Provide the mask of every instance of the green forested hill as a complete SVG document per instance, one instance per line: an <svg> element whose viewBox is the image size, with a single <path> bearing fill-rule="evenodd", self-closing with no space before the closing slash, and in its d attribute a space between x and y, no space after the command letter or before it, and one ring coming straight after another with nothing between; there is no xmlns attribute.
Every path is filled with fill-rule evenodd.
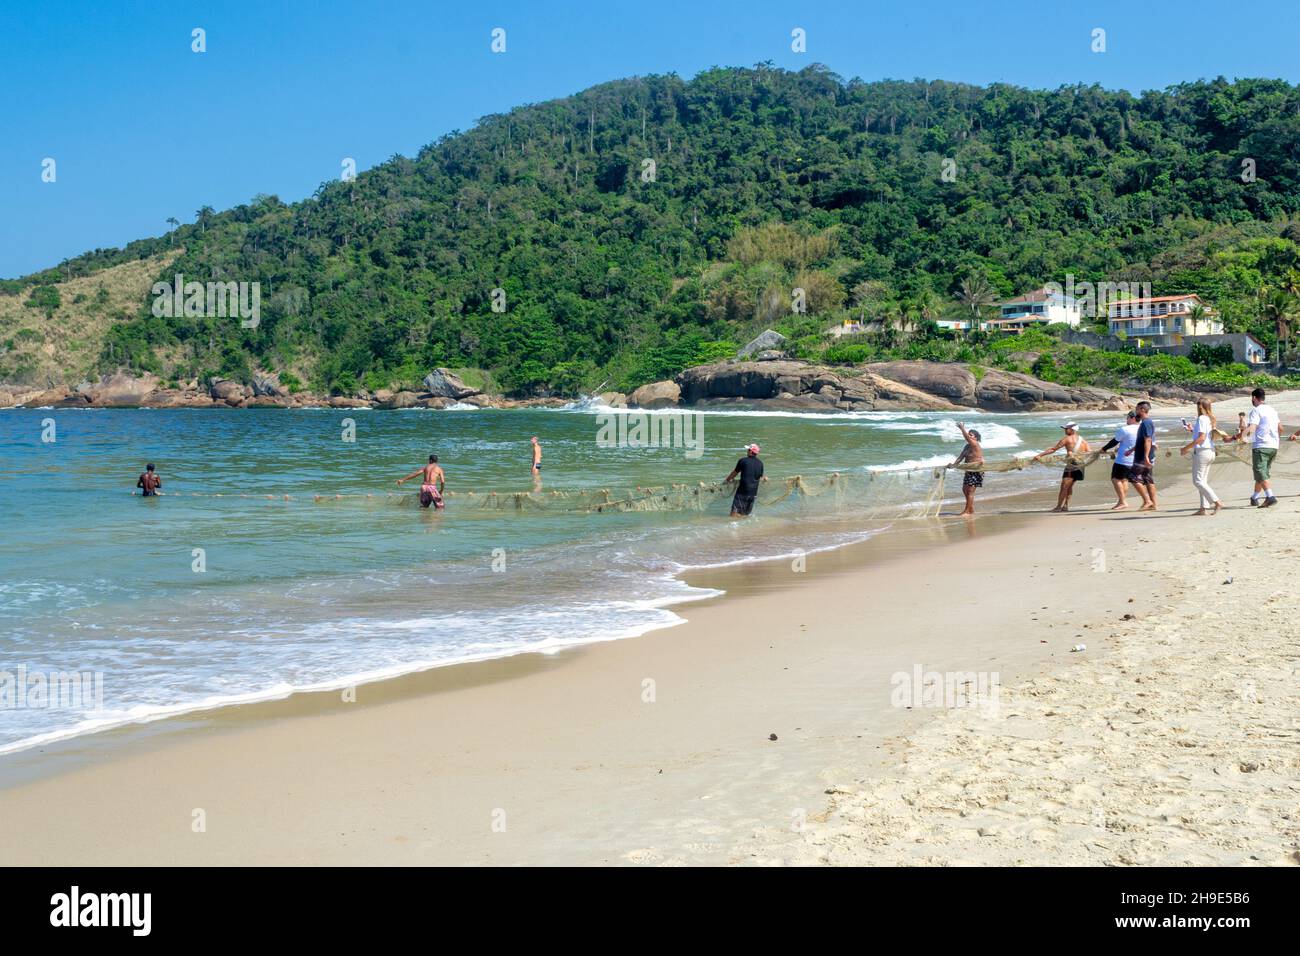
<svg viewBox="0 0 1300 956"><path fill-rule="evenodd" d="M982 279L999 295L1054 281L1148 278L1157 291L1206 291L1234 326L1273 335L1259 289L1284 289L1300 260L1300 137L1300 87L1269 80L1197 82L1139 96L1087 86L1043 91L934 82L845 82L819 66L793 73L766 67L618 80L561 100L521 107L344 181L327 183L310 199L290 206L266 195L224 213L205 208L165 237L83 256L3 290L39 301L43 284L176 247L184 251L159 279L260 281L262 324L251 330L230 319L154 318L146 302L110 329L102 364L147 369L178 377L218 373L245 378L255 367L289 371L322 390L415 381L431 366L482 367L514 390L570 390L606 379L629 386L721 353L766 325L778 325L810 349L819 330L843 314L876 310L929 317L959 306L963 280ZM808 316L791 316L789 291L795 284L808 291ZM505 312L493 312L492 289L505 289ZM1244 159L1253 160L1256 179L1243 182ZM942 176L945 158L955 162L952 182Z"/></svg>

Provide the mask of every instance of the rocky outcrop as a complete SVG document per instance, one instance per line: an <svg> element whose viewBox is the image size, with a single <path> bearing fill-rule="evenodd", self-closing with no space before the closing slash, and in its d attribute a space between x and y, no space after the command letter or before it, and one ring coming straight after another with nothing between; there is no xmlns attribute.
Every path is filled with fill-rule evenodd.
<svg viewBox="0 0 1300 956"><path fill-rule="evenodd" d="M976 402L979 408L992 411L1063 410L1127 409L1127 401L1116 393L1092 387L1077 388L1046 382L1025 374L998 370L987 370L976 386Z"/></svg>
<svg viewBox="0 0 1300 956"><path fill-rule="evenodd" d="M944 398L921 391L906 384L888 379L869 371L864 373L864 377L875 390L874 409L938 411L957 410L964 407L953 403Z"/></svg>
<svg viewBox="0 0 1300 956"><path fill-rule="evenodd" d="M156 375L148 374L137 377L121 370L94 383L83 383L77 387L76 394L83 396L88 404L99 407L128 407L141 405L148 395L158 390L159 380Z"/></svg>
<svg viewBox="0 0 1300 956"><path fill-rule="evenodd" d="M642 386L634 391L627 399L628 404L647 409L654 409L675 406L682 398L682 391L677 381L661 381Z"/></svg>
<svg viewBox="0 0 1300 956"><path fill-rule="evenodd" d="M918 391L940 397L958 406L974 406L976 402L976 378L967 366L961 364L920 361L893 361L866 365L868 371L888 380L900 383Z"/></svg>
<svg viewBox="0 0 1300 956"><path fill-rule="evenodd" d="M212 399L232 406L238 406L251 396L251 390L241 383L232 380L222 379L213 379L210 384L209 393Z"/></svg>
<svg viewBox="0 0 1300 956"><path fill-rule="evenodd" d="M253 397L287 397L290 393L280 382L278 374L274 373L259 372L254 375L252 385Z"/></svg>
<svg viewBox="0 0 1300 956"><path fill-rule="evenodd" d="M1019 373L985 369L978 378L966 365L910 361L876 363L862 367L828 367L788 360L780 361L719 363L686 369L677 378L683 404L714 406L749 406L788 410L848 411L881 409L950 410L973 408L1002 411L1113 409L1125 407L1125 400L1115 393L1095 388L1073 388L1042 381Z"/></svg>
<svg viewBox="0 0 1300 956"><path fill-rule="evenodd" d="M1047 410L1079 411L1125 409L1130 399L1102 388L1063 386L1020 373L949 363L902 361L855 366L823 366L790 359L770 359L761 353L750 361L729 361L686 369L673 380L644 385L629 395L607 391L598 396L612 407L632 406L651 409L688 405L832 412L867 410L920 410L953 411L969 408L1008 412ZM157 377L117 373L94 383L83 383L74 390L0 384L0 407L144 406L151 407L235 407L444 408L463 402L485 408L561 407L570 400L557 397L510 399L472 389L447 369L437 369L424 379L428 392L379 390L346 396L330 396L301 392L289 394L273 373L257 373L251 386L218 377L202 388L195 380L173 389L159 388ZM1151 397L1179 403L1205 394L1179 386L1154 386Z"/></svg>
<svg viewBox="0 0 1300 956"><path fill-rule="evenodd" d="M737 358L744 358L756 355L757 353L782 350L787 340L785 336L769 328L756 337L740 349L737 353Z"/></svg>
<svg viewBox="0 0 1300 956"><path fill-rule="evenodd" d="M456 400L462 400L480 394L481 390L467 386L461 379L449 370L444 368L438 368L426 375L423 381L424 388L431 396L449 398Z"/></svg>
<svg viewBox="0 0 1300 956"><path fill-rule="evenodd" d="M414 407L419 403L420 397L417 393L410 391L404 390L393 394L386 404L386 407L394 409L401 409Z"/></svg>

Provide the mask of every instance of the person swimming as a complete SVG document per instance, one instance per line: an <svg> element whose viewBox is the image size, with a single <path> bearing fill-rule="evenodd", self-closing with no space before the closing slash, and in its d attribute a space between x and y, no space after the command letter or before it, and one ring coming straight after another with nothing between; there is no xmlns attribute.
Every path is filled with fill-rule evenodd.
<svg viewBox="0 0 1300 956"><path fill-rule="evenodd" d="M422 476L423 480L419 494L420 506L425 509L433 505L437 511L445 508L443 497L445 486L445 474L438 463L438 458L437 454L431 454L428 459L428 463L405 477L397 480L399 486L414 477Z"/></svg>
<svg viewBox="0 0 1300 956"><path fill-rule="evenodd" d="M145 471L139 476L136 487L140 489L142 497L158 496L164 494L159 490L162 486L162 481L156 473L154 463L147 463Z"/></svg>

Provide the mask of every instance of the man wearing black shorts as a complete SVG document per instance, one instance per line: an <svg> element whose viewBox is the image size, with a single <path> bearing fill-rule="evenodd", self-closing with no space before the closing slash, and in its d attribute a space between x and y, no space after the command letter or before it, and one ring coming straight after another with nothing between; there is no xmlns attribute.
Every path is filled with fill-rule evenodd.
<svg viewBox="0 0 1300 956"><path fill-rule="evenodd" d="M137 488L141 489L141 495L146 497L163 495L161 490L162 482L156 473L154 463L148 463L145 472L140 475L137 482Z"/></svg>
<svg viewBox="0 0 1300 956"><path fill-rule="evenodd" d="M1077 423L1072 421L1062 426L1064 436L1050 448L1035 456L1033 460L1038 461L1063 449L1066 454L1066 465L1063 471L1057 505L1051 512L1056 513L1068 512L1073 488L1076 483L1084 479L1084 470L1078 464L1079 460L1091 450L1087 442L1079 433Z"/></svg>
<svg viewBox="0 0 1300 956"><path fill-rule="evenodd" d="M1130 411L1127 415L1126 424L1118 429L1113 438L1100 450L1104 453L1118 446L1110 476L1117 495L1117 501L1111 510L1126 510L1128 506L1126 499L1126 486L1131 479L1135 444L1139 428L1138 417L1136 411Z"/></svg>
<svg viewBox="0 0 1300 956"><path fill-rule="evenodd" d="M1149 418L1151 407L1150 402L1142 401L1136 406L1139 428L1134 451L1134 460L1130 472L1130 481L1144 501L1141 511L1157 511L1156 490L1153 473L1153 467L1155 448L1155 431L1154 424Z"/></svg>
<svg viewBox="0 0 1300 956"><path fill-rule="evenodd" d="M757 457L760 449L756 443L746 447L747 456L738 461L734 469L723 481L728 484L739 476L739 482L731 507L730 517L746 517L750 515L757 496L760 481L765 481L763 462Z"/></svg>
<svg viewBox="0 0 1300 956"><path fill-rule="evenodd" d="M950 467L964 464L969 465L978 465L984 462L981 444L981 436L979 431L966 429L963 423L958 422L958 428L966 443L961 452ZM976 490L983 487L984 471L976 470L964 470L963 483L963 494L965 501L965 507L959 516L974 516L974 501Z"/></svg>

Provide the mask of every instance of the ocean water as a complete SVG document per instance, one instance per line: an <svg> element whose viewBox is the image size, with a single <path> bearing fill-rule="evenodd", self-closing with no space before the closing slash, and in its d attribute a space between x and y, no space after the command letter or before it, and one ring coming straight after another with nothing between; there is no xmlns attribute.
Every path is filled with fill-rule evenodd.
<svg viewBox="0 0 1300 956"><path fill-rule="evenodd" d="M681 622L673 606L713 594L682 583L681 571L832 547L867 537L904 516L931 488L929 468L952 460L962 443L951 413L864 413L832 415L710 411L701 415L697 450L680 447L601 447L602 420L593 409L442 411L296 410L0 410L0 672L15 682L0 688L0 754L111 725L309 689L340 688L368 679L452 663L628 637ZM842 473L859 479L840 494L760 504L748 522L728 520L728 497L710 500L701 511L587 512L477 508L475 499L452 497L442 514L413 507L416 481L397 489L393 482L438 453L452 491L531 491L531 435L544 446L542 492L608 489L615 498L640 486L719 480L733 467L745 443L758 441L769 477ZM1055 418L970 413L990 460L1040 450L1060 436ZM33 675L97 674L99 693L54 701L31 696ZM990 476L984 496L1055 484L1057 470ZM146 461L156 462L167 495L153 500L131 495ZM1098 418L1088 435L1110 435L1114 416Z"/></svg>

